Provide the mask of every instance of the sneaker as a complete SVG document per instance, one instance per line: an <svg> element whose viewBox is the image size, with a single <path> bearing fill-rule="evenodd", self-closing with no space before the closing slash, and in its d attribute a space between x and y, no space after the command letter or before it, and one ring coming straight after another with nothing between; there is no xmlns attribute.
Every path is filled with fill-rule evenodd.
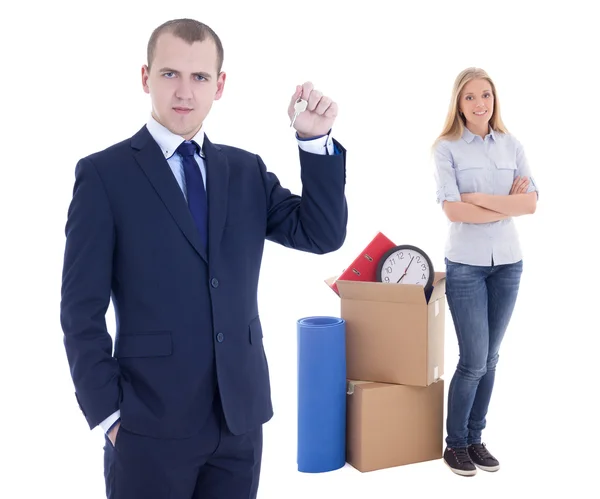
<svg viewBox="0 0 600 499"><path fill-rule="evenodd" d="M454 473L463 476L471 476L475 475L477 471L475 466L469 455L466 447L460 448L453 448L447 447L443 457L444 461Z"/></svg>
<svg viewBox="0 0 600 499"><path fill-rule="evenodd" d="M484 442L479 444L472 444L468 446L468 453L471 459L476 466L485 471L493 472L498 470L500 467L498 460L488 451Z"/></svg>

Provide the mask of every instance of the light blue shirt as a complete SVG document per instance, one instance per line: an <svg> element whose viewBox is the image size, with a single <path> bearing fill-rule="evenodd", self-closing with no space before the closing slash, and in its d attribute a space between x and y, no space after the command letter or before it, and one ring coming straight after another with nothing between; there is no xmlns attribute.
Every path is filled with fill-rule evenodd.
<svg viewBox="0 0 600 499"><path fill-rule="evenodd" d="M461 138L453 141L441 140L434 149L435 177L437 188L437 202L443 207L444 201L461 201L461 194L477 192L495 195L509 195L513 180L518 176L526 176L530 180L528 192L539 192L532 175L522 145L514 136L490 130L484 139L465 128ZM455 262L481 266L497 265L515 263L523 258L517 231L512 217L498 221L478 224L461 222L450 222L445 248L445 255L448 260Z"/></svg>

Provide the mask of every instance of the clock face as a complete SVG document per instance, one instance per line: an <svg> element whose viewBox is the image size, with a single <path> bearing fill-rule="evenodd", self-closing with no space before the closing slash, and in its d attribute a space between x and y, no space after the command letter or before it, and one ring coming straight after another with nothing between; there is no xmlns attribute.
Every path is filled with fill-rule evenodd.
<svg viewBox="0 0 600 499"><path fill-rule="evenodd" d="M432 285L434 272L432 264L429 258L423 251L416 247L408 245L400 245L391 249L384 255L379 263L379 267L377 275L380 282L387 283L420 285L424 287L428 287Z"/></svg>

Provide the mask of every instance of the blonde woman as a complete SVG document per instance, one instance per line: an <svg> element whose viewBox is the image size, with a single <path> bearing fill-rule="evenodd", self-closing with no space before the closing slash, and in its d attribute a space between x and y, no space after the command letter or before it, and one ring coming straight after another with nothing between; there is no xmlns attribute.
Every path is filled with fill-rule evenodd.
<svg viewBox="0 0 600 499"><path fill-rule="evenodd" d="M435 172L437 199L451 223L445 249L446 277L446 294L458 340L459 362L449 387L446 429L447 433L444 461L454 473L466 476L476 475L477 468L487 471L497 471L501 465L481 441L493 388L500 346L516 302L523 266L521 250L513 217L535 213L539 191L531 175L522 145L515 137L509 134L501 118L498 96L494 83L484 70L470 67L460 73L455 80L451 102L443 131L434 144Z"/></svg>

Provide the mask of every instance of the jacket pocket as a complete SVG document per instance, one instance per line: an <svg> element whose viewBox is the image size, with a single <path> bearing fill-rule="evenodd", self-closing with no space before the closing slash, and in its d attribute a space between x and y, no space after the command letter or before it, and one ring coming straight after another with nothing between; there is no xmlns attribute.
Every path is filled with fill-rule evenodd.
<svg viewBox="0 0 600 499"><path fill-rule="evenodd" d="M251 344L257 344L262 340L263 336L262 327L259 316L257 316L250 322L249 327L249 339Z"/></svg>
<svg viewBox="0 0 600 499"><path fill-rule="evenodd" d="M115 348L115 357L119 358L138 357L153 357L168 356L172 354L172 334L168 331L127 334L119 334L116 341Z"/></svg>

